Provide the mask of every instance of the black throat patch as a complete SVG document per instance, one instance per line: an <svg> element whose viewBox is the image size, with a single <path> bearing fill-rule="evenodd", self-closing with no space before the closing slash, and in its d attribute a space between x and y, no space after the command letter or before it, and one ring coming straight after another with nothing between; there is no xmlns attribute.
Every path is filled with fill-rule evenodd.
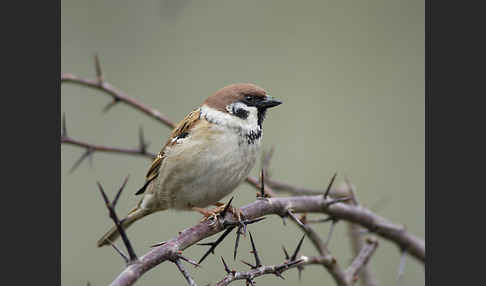
<svg viewBox="0 0 486 286"><path fill-rule="evenodd" d="M253 131L253 130L248 133L245 134L245 138L246 138L248 144L254 144L256 140L258 140L262 135L262 130L260 129L256 131Z"/></svg>
<svg viewBox="0 0 486 286"><path fill-rule="evenodd" d="M259 108L258 111L257 115L258 119L258 124L260 127L261 130L262 126L266 113L266 109L264 108Z"/></svg>

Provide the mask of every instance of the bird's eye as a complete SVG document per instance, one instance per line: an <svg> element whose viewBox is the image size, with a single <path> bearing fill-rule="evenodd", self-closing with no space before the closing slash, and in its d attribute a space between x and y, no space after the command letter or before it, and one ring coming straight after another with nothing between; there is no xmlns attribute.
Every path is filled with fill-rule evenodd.
<svg viewBox="0 0 486 286"><path fill-rule="evenodd" d="M251 96L247 96L246 95L245 100L249 102L254 102L255 101L255 97Z"/></svg>

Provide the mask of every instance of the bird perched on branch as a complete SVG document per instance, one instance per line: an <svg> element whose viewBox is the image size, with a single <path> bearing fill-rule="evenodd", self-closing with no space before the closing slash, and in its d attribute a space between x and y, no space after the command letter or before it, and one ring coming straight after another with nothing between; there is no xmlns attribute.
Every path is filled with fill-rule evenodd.
<svg viewBox="0 0 486 286"><path fill-rule="evenodd" d="M122 226L125 230L136 221L152 213L169 209L188 210L194 210L203 214L207 218L215 215L223 209L224 205L218 201L230 193L246 178L255 163L262 138L263 131L262 126L267 109L279 105L280 101L268 95L265 90L253 84L244 83L226 86L207 98L202 105L191 112L176 126L167 142L152 163L147 173L145 184L135 195L144 195L137 205L122 221ZM114 226L96 243L99 247L110 244L120 235ZM212 210L203 209L211 204L219 207Z"/></svg>

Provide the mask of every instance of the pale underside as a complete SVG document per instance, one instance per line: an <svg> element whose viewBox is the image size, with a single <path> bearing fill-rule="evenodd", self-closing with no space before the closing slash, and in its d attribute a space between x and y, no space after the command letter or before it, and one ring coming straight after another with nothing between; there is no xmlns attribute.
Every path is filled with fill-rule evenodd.
<svg viewBox="0 0 486 286"><path fill-rule="evenodd" d="M245 137L244 133L261 128L256 124L256 118L248 118L251 122L242 120L231 115L202 106L200 121L190 131L187 137L176 140L176 144L165 147L163 160L160 167L158 176L150 183L139 206L146 209L157 210L164 210L169 208L180 209L189 209L193 207L206 207L219 201L234 190L247 176L255 163L260 145L261 137L250 145ZM257 114L251 114L252 117Z"/></svg>

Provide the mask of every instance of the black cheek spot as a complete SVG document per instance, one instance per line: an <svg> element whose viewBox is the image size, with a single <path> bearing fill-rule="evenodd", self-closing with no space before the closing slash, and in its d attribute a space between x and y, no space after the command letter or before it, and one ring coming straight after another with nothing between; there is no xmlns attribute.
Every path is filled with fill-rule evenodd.
<svg viewBox="0 0 486 286"><path fill-rule="evenodd" d="M249 112L243 109L242 108L238 109L233 108L233 114L238 117L242 119L246 119L248 117L249 113Z"/></svg>

